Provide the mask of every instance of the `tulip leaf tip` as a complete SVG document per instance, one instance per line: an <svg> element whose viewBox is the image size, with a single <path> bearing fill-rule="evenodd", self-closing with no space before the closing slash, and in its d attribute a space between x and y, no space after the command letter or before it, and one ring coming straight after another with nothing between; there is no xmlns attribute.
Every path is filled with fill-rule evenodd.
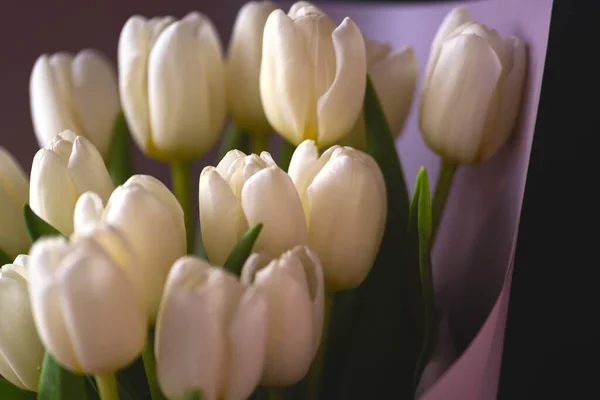
<svg viewBox="0 0 600 400"><path fill-rule="evenodd" d="M23 212L28 235L31 241L34 242L38 239L43 236L49 236L62 235L62 233L45 221L34 212L28 204L25 203Z"/></svg>
<svg viewBox="0 0 600 400"><path fill-rule="evenodd" d="M225 269L239 277L243 266L247 259L250 255L253 247L263 227L263 223L258 223L247 231L240 239L233 248L224 264Z"/></svg>

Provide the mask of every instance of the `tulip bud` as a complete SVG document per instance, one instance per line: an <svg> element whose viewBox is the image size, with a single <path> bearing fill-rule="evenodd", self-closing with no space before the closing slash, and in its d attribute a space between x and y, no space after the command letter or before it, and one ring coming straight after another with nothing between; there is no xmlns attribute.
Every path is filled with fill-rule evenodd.
<svg viewBox="0 0 600 400"><path fill-rule="evenodd" d="M145 175L134 175L114 191L104 209L102 200L92 193L85 193L78 201L74 213L76 233L86 232L100 223L109 225L119 230L128 241L143 271L140 278L144 290L149 321L154 321L167 275L174 261L186 254L186 236L183 211L175 197L164 184L155 178Z"/></svg>
<svg viewBox="0 0 600 400"><path fill-rule="evenodd" d="M70 242L61 237L41 238L32 246L29 263L30 296L34 320L42 342L45 347L60 364L76 373L97 374L108 373L124 367L133 361L142 351L146 336L146 322L144 304L132 278L136 262L123 238L116 231L107 228L85 235L79 235Z"/></svg>
<svg viewBox="0 0 600 400"><path fill-rule="evenodd" d="M255 245L255 251L265 251L273 255L277 255L299 244L307 244L306 224L300 199L292 181L288 175L276 165L269 153L263 152L260 157L255 154L247 156L239 150L229 151L216 167L207 167L201 172L199 187L199 205L201 232L206 251L211 262L220 265L224 263L234 245L249 228L259 223L263 223L263 228Z"/></svg>
<svg viewBox="0 0 600 400"><path fill-rule="evenodd" d="M20 255L14 260L14 264L4 265L0 271L0 374L11 383L22 389L37 392L40 375L39 369L42 363L45 351L40 341L33 319L28 291L27 268L28 256Z"/></svg>
<svg viewBox="0 0 600 400"><path fill-rule="evenodd" d="M334 146L325 151L320 157L313 141L307 140L296 149L290 162L289 173L298 191L304 207L308 228L308 246L318 254L321 261L328 290L332 291L356 288L365 279L375 260L383 234L387 212L386 188L381 171L373 158L367 154L349 147Z"/></svg>
<svg viewBox="0 0 600 400"><path fill-rule="evenodd" d="M29 193L29 183L27 178L21 167L9 152L0 146L0 226L4 227L0 231L0 249L10 257L14 257L18 254L27 252L31 244L23 218L23 206L28 201Z"/></svg>
<svg viewBox="0 0 600 400"><path fill-rule="evenodd" d="M249 257L242 270L242 282L248 283L252 282L255 288L266 297L268 305L268 335L266 349L265 367L260 384L267 386L289 386L299 381L306 375L319 347L323 327L324 295L323 271L318 256L306 246L296 246L293 250L287 251L278 258L267 263L265 256L256 253Z"/></svg>
<svg viewBox="0 0 600 400"><path fill-rule="evenodd" d="M367 64L364 40L360 31L351 19L345 18L337 28L332 20L323 12L309 3L302 2L293 6L287 16L280 9L272 12L266 22L263 38L263 50L260 77L260 91L265 114L275 130L296 146L306 139L312 139L322 148L338 141L348 133L356 123L362 109L366 83Z"/></svg>
<svg viewBox="0 0 600 400"><path fill-rule="evenodd" d="M488 160L502 147L512 132L520 106L526 66L526 46L520 39L513 37L502 39L497 31L472 21L465 8L459 8L450 13L443 22L433 43L421 92L419 121L423 137L428 146L446 160L453 163L477 165Z"/></svg>
<svg viewBox="0 0 600 400"><path fill-rule="evenodd" d="M132 16L124 26L119 39L118 55L120 94L124 112L134 139L139 148L152 158L164 161L187 161L204 155L216 143L224 122L226 109L225 85L222 49L216 29L207 17L194 11L178 22L173 17L146 19L140 16Z"/></svg>
<svg viewBox="0 0 600 400"><path fill-rule="evenodd" d="M113 66L106 56L96 50L86 49L75 55L63 52L50 55L44 54L38 58L33 68L30 80L30 104L35 133L40 147L44 147L60 132L67 129L77 132L91 141L105 159L107 159L113 134L113 126L120 109L116 73Z"/></svg>
<svg viewBox="0 0 600 400"><path fill-rule="evenodd" d="M404 47L400 51L392 53L390 44L367 40L366 44L368 72L376 91L379 100L394 139L399 137L410 111L418 74L418 64L413 48L409 46ZM366 130L364 115L362 111L359 120L351 131L340 143L363 151L367 151Z"/></svg>
<svg viewBox="0 0 600 400"><path fill-rule="evenodd" d="M47 147L39 150L34 157L31 171L30 206L34 212L65 235L70 235L73 231L73 213L76 202L80 195L87 191L92 191L98 194L103 201L107 200L114 187L99 151L85 138L67 130L57 135L48 143Z"/></svg>
<svg viewBox="0 0 600 400"><path fill-rule="evenodd" d="M158 381L163 392L169 399L183 399L186 394L201 389L203 399L247 399L260 380L264 361L268 319L266 300L256 289L243 285L232 275L220 268L211 267L206 261L193 257L183 257L174 264L169 274L157 321L155 349Z"/></svg>
<svg viewBox="0 0 600 400"><path fill-rule="evenodd" d="M278 8L272 1L249 1L239 11L233 28L226 65L227 95L229 110L235 123L246 131L256 134L269 134L272 129L266 117L262 106L259 89L259 82L262 53L263 33L266 21L270 13Z"/></svg>

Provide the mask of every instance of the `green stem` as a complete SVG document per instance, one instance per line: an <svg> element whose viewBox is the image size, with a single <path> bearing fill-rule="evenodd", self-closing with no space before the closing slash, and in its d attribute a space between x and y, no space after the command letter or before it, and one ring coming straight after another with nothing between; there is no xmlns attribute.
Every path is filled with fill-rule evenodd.
<svg viewBox="0 0 600 400"><path fill-rule="evenodd" d="M287 171L293 154L296 148L296 146L290 143L284 139L279 153L278 163L279 167L285 171Z"/></svg>
<svg viewBox="0 0 600 400"><path fill-rule="evenodd" d="M188 254L192 254L194 250L194 236L195 232L194 215L192 211L191 180L191 164L187 163L172 163L171 167L173 191L183 210L185 222L187 243L187 250Z"/></svg>
<svg viewBox="0 0 600 400"><path fill-rule="evenodd" d="M217 159L220 160L227 154L227 152L233 149L237 149L245 153L247 152L249 136L232 121L229 125L222 141L218 152Z"/></svg>
<svg viewBox="0 0 600 400"><path fill-rule="evenodd" d="M254 134L251 138L251 153L259 155L264 151L269 151L269 143L270 135Z"/></svg>
<svg viewBox="0 0 600 400"><path fill-rule="evenodd" d="M156 369L156 361L154 353L154 334L151 330L148 335L147 341L145 346L143 350L142 357L150 391L152 400L166 400L161 391L157 380Z"/></svg>
<svg viewBox="0 0 600 400"><path fill-rule="evenodd" d="M267 393L267 400L282 400L285 398L284 393L284 389L280 388L268 388Z"/></svg>
<svg viewBox="0 0 600 400"><path fill-rule="evenodd" d="M331 318L331 313L333 306L334 293L326 292L324 298L324 308L323 329L319 348L316 356L306 377L305 384L304 399L318 399L320 395L327 345L329 334L329 330Z"/></svg>
<svg viewBox="0 0 600 400"><path fill-rule="evenodd" d="M116 377L114 373L107 373L105 374L101 374L95 375L95 379L97 384L101 400L119 400Z"/></svg>
<svg viewBox="0 0 600 400"><path fill-rule="evenodd" d="M436 184L435 192L432 204L432 226L431 247L433 247L437 233L443 214L444 210L452 185L456 170L458 165L442 159L441 166Z"/></svg>

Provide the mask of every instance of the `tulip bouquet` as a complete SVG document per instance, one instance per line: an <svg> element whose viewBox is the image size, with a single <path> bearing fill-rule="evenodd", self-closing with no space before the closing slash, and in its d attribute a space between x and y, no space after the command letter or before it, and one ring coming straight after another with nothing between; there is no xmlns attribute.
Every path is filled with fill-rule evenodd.
<svg viewBox="0 0 600 400"><path fill-rule="evenodd" d="M498 151L510 135L519 110L526 61L524 43L516 38L502 39L496 31L474 21L464 7L455 8L442 22L431 48L419 101L420 128L427 145L439 155L443 167L431 198L426 169L419 170L411 197L394 143L408 115L416 89L417 61L411 46L395 52L386 44L367 39L349 17L337 24L313 3L297 2L286 13L269 1L246 3L238 13L227 55L209 18L195 11L181 19L131 17L122 29L118 46L118 77L103 54L92 50L41 56L34 65L30 80L31 113L40 148L33 160L30 180L8 152L0 147L0 293L0 398L5 399L247 399L322 399L380 397L411 399L426 388L442 318L433 293L430 256L456 167L484 163ZM170 164L173 175L172 190L154 177L133 172L128 134L149 158ZM231 121L222 140L218 165L205 167L199 175L198 222L194 219L190 165L216 146L228 115ZM283 139L276 160L268 150L273 131Z"/></svg>

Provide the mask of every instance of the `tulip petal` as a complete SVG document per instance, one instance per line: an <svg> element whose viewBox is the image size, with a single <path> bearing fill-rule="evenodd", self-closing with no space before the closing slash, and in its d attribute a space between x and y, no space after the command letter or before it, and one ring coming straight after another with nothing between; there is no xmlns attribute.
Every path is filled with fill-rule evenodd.
<svg viewBox="0 0 600 400"><path fill-rule="evenodd" d="M223 344L224 336L214 309L206 299L205 285L210 276L210 265L200 260L188 256L177 261L170 272L157 322L155 351L157 359L157 375L161 389L168 398L181 398L189 391L201 389L205 399L213 399L217 397L218 383L223 352Z"/></svg>
<svg viewBox="0 0 600 400"><path fill-rule="evenodd" d="M268 120L275 130L290 142L297 145L303 140L311 98L308 82L311 75L309 61L305 49L305 44L293 21L280 10L275 10L269 16L265 25L263 36L262 58L260 76L260 90L263 108Z"/></svg>
<svg viewBox="0 0 600 400"><path fill-rule="evenodd" d="M73 185L69 176L66 162L49 149L40 149L34 157L31 172L31 179L30 206L34 212L61 232L66 235L70 235L73 231L73 211L78 195L76 189Z"/></svg>
<svg viewBox="0 0 600 400"><path fill-rule="evenodd" d="M312 361L311 351L313 347L313 320L311 300L306 285L298 282L289 272L277 266L277 261L274 262L257 273L254 284L258 291L264 295L268 303L268 338L264 372L261 381L264 386L288 386L295 383L304 377L308 370Z"/></svg>
<svg viewBox="0 0 600 400"><path fill-rule="evenodd" d="M4 148L0 146L0 184L8 193L10 200L14 202L16 206L21 207L25 201L26 202L29 196L29 182L23 170L14 157Z"/></svg>
<svg viewBox="0 0 600 400"><path fill-rule="evenodd" d="M116 73L110 62L102 53L90 49L86 49L77 54L72 63L73 106L75 115L77 115L81 125L81 131L94 144L105 160L107 159L113 134L113 126L120 109L118 87Z"/></svg>
<svg viewBox="0 0 600 400"><path fill-rule="evenodd" d="M305 1L296 1L290 8L287 15L291 18L296 19L311 13L316 14L326 14L322 10L313 4L309 2Z"/></svg>
<svg viewBox="0 0 600 400"><path fill-rule="evenodd" d="M306 244L307 232L302 204L291 178L283 171L277 167L270 167L255 174L244 184L241 194L241 205L250 227L261 222L264 226L254 248L266 251L272 255L277 255L299 244Z"/></svg>
<svg viewBox="0 0 600 400"><path fill-rule="evenodd" d="M249 226L244 215L240 204L227 183L213 167L207 167L201 172L199 187L199 209L201 232L207 254L212 263L216 265L223 265L233 247Z"/></svg>
<svg viewBox="0 0 600 400"><path fill-rule="evenodd" d="M74 233L85 233L93 229L95 225L101 223L104 210L104 206L101 198L94 192L89 191L80 196L75 206L74 215Z"/></svg>
<svg viewBox="0 0 600 400"><path fill-rule="evenodd" d="M310 205L310 212L308 216L309 232L309 247L318 254L323 266L325 280L329 290L354 289L365 279L373 264L381 241L382 227L373 221L381 221L386 208L382 208L380 181L364 163L345 155L341 155L330 160L314 179L308 190Z"/></svg>
<svg viewBox="0 0 600 400"><path fill-rule="evenodd" d="M329 145L336 142L349 132L355 124L362 109L366 84L367 65L366 60L366 51L363 37L359 29L351 19L347 18L335 29L332 35L336 58L336 72L334 81L327 92L318 99L318 142L321 147Z"/></svg>
<svg viewBox="0 0 600 400"><path fill-rule="evenodd" d="M437 63L432 74L428 90L425 94L421 111L421 128L425 141L432 150L443 155L449 161L468 163L476 161L487 126L498 113L499 103L497 87L502 74L502 65L495 51L486 43L485 39L473 34L457 35L442 45Z"/></svg>
<svg viewBox="0 0 600 400"><path fill-rule="evenodd" d="M195 13L171 25L160 35L150 53L148 69L148 90L152 136L153 144L159 152L182 160L188 160L205 154L216 142L224 121L226 104L222 54L221 45L213 24L199 13Z"/></svg>
<svg viewBox="0 0 600 400"><path fill-rule="evenodd" d="M239 300L239 304L232 318L227 337L229 348L229 368L225 372L228 376L223 398L231 399L247 399L259 382L263 371L267 343L268 325L268 306L265 298L258 293L254 288L248 288Z"/></svg>
<svg viewBox="0 0 600 400"><path fill-rule="evenodd" d="M61 298L60 302L63 318L77 358L83 370L90 374L95 374L112 372L125 366L135 359L142 352L146 335L146 319L140 310L133 286L126 273L98 248L94 248L90 245L77 247L64 260L56 276L56 287Z"/></svg>
<svg viewBox="0 0 600 400"><path fill-rule="evenodd" d="M31 312L27 281L20 273L11 270L11 265L3 266L0 275L0 328L0 353L7 363L0 362L0 373L21 388L29 390L37 391L40 374L38 369L41 365L45 350L40 342Z"/></svg>
<svg viewBox="0 0 600 400"><path fill-rule="evenodd" d="M148 62L150 51L156 40L165 28L174 22L173 17L157 18L148 20L140 16L132 16L126 22L120 34L118 46L118 57L119 89L123 110L130 128L132 136L139 148L146 150L151 142L149 105L148 100Z"/></svg>
<svg viewBox="0 0 600 400"><path fill-rule="evenodd" d="M239 150L235 149L227 152L220 162L217 164L216 169L219 174L227 181L229 181L236 170L233 166L237 160L246 158L246 154Z"/></svg>
<svg viewBox="0 0 600 400"><path fill-rule="evenodd" d="M78 136L73 143L73 150L70 158L68 167L70 177L78 194L88 191L93 191L101 198L103 202L107 202L114 188L112 181L101 155L92 143L82 136Z"/></svg>

